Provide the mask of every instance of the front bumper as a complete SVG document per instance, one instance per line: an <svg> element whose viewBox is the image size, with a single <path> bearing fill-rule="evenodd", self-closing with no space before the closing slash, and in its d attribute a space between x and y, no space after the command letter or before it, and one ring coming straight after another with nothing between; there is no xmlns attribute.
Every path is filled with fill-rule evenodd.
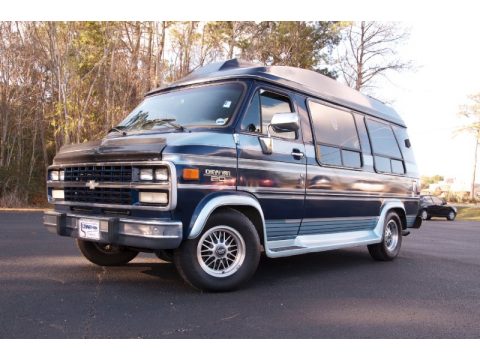
<svg viewBox="0 0 480 360"><path fill-rule="evenodd" d="M44 213L44 224L50 232L63 236L67 236L79 238L78 223L79 218L100 220L100 240L94 240L103 243L109 243L117 245L157 250L164 249L176 249L180 244L183 237L183 227L182 222L166 220L144 219L137 219L81 215L52 211L48 211Z"/></svg>

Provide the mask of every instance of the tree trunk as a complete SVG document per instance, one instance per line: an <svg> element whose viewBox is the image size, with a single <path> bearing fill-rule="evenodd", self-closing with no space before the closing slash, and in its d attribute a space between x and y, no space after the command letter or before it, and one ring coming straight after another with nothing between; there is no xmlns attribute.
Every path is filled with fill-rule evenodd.
<svg viewBox="0 0 480 360"><path fill-rule="evenodd" d="M357 54L357 76L356 80L355 89L359 92L363 85L363 68L364 60L363 60L365 45L365 22L362 21L360 26L361 30L361 33L359 49L356 51L359 51L359 54Z"/></svg>
<svg viewBox="0 0 480 360"><path fill-rule="evenodd" d="M161 27L161 38L158 50L157 59L156 75L155 80L155 86L158 87L162 85L163 83L163 61L165 42L167 23L166 21L163 21Z"/></svg>
<svg viewBox="0 0 480 360"><path fill-rule="evenodd" d="M228 49L228 59L232 59L234 55L234 51L236 39L235 40L236 35L237 23L236 21L232 21L231 24L231 32L229 40Z"/></svg>

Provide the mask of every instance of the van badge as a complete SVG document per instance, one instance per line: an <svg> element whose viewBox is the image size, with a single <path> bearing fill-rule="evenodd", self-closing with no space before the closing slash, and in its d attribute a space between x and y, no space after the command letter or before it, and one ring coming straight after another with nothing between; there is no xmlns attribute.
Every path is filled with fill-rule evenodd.
<svg viewBox="0 0 480 360"><path fill-rule="evenodd" d="M225 170L205 169L204 174L205 177L210 177L211 182L223 182L231 178L231 172L227 170L226 170Z"/></svg>
<svg viewBox="0 0 480 360"><path fill-rule="evenodd" d="M94 180L89 180L86 184L86 186L91 190L93 190L100 184Z"/></svg>

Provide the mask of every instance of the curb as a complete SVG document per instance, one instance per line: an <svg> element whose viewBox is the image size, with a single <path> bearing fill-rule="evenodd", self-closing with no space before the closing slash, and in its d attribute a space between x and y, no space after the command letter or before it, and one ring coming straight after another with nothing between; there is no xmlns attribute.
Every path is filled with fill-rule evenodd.
<svg viewBox="0 0 480 360"><path fill-rule="evenodd" d="M41 212L49 210L53 210L49 208L0 208L0 213L9 212Z"/></svg>

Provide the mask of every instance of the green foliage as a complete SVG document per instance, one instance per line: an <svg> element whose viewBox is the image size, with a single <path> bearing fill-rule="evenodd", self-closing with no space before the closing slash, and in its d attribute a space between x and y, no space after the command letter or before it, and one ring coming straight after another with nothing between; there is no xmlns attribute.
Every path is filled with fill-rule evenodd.
<svg viewBox="0 0 480 360"><path fill-rule="evenodd" d="M474 221L480 221L480 207L459 207L458 209L458 213L456 218L457 220Z"/></svg>
<svg viewBox="0 0 480 360"><path fill-rule="evenodd" d="M440 181L444 181L444 177L440 175L435 175L433 176L422 176L421 179L421 185L422 189L428 188L429 186L429 185L440 182Z"/></svg>
<svg viewBox="0 0 480 360"><path fill-rule="evenodd" d="M332 48L340 42L340 32L346 23L336 22L289 22L275 21L257 22L223 21L201 22L102 22L88 21L80 22L0 22L0 206L15 206L44 198L45 169L62 145L102 138L108 129L117 123L140 102L145 92L154 86L177 80L200 66L234 57L268 65L287 65L311 69L335 78L330 66Z"/></svg>
<svg viewBox="0 0 480 360"><path fill-rule="evenodd" d="M72 49L69 55L71 63L78 75L82 78L90 73L98 65L104 54L104 50L107 46L108 42L103 24L99 22L90 22L79 22L75 31L76 35L74 38Z"/></svg>
<svg viewBox="0 0 480 360"><path fill-rule="evenodd" d="M295 22L289 21L281 22L263 22L257 25L255 34L252 37L243 39L238 44L242 51L243 57L253 60L258 60L267 65L284 65L316 70L334 77L334 73L326 70L333 47L338 44L341 38L340 31L345 25L339 22Z"/></svg>

